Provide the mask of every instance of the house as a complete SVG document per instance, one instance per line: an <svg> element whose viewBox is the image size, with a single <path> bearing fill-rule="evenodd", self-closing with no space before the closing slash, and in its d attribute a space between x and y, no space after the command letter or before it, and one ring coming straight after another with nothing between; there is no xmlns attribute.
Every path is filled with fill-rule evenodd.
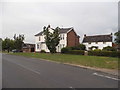
<svg viewBox="0 0 120 90"><path fill-rule="evenodd" d="M82 42L86 47L87 50L91 50L92 48L92 50L97 49L103 49L103 47L111 46L112 48L112 33L108 35L100 35L90 36L86 36L86 34L84 35L83 42Z"/></svg>
<svg viewBox="0 0 120 90"><path fill-rule="evenodd" d="M25 52L34 52L35 50L35 44L24 43L22 47L22 51Z"/></svg>
<svg viewBox="0 0 120 90"><path fill-rule="evenodd" d="M65 47L68 47L75 46L79 45L79 37L74 30L74 28L60 28L59 33L60 33L59 37L60 35L60 41L57 47L56 46L56 51L59 52L61 52L61 49ZM35 35L35 50L36 52L40 52L41 50L45 50L46 52L50 52L47 47L45 41L45 37L44 39L45 35L44 36L43 31L41 31L41 32ZM55 30L53 28L49 27L49 30L51 33Z"/></svg>

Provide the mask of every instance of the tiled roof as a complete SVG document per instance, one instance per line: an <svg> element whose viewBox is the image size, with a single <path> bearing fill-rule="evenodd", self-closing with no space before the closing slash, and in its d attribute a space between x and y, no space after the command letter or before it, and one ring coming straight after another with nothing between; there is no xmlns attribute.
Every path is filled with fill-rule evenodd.
<svg viewBox="0 0 120 90"><path fill-rule="evenodd" d="M112 35L110 34L108 35L101 35L89 36L84 36L83 43L86 42L112 42Z"/></svg>
<svg viewBox="0 0 120 90"><path fill-rule="evenodd" d="M60 28L59 33L66 33L70 30L74 28ZM43 33L43 31L41 31L41 32L35 35L36 36L42 35ZM54 30L53 28L52 30Z"/></svg>
<svg viewBox="0 0 120 90"><path fill-rule="evenodd" d="M36 36L42 35L43 31L35 35Z"/></svg>
<svg viewBox="0 0 120 90"><path fill-rule="evenodd" d="M73 28L60 28L59 34L60 33L66 33Z"/></svg>

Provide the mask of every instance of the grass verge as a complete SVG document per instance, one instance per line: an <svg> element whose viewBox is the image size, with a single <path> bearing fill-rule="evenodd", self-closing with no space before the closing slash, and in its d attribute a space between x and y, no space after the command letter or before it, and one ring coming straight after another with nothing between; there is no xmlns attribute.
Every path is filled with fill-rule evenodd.
<svg viewBox="0 0 120 90"><path fill-rule="evenodd" d="M118 69L118 58L108 57L91 56L76 55L64 54L55 54L41 53L10 53L13 55L20 55L29 57L38 58L45 59L53 61L55 61L63 63L68 63L72 64L81 65L92 67L102 68L111 69Z"/></svg>

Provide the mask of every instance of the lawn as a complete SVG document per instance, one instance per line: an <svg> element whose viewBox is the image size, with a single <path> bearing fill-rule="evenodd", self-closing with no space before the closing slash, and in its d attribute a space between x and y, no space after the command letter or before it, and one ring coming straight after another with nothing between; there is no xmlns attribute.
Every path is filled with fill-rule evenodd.
<svg viewBox="0 0 120 90"><path fill-rule="evenodd" d="M105 57L91 56L76 55L64 54L55 54L41 53L12 53L10 54L16 55L20 55L28 57L38 58L45 59L53 61L55 61L63 63L67 63L81 65L100 68L114 69L118 69L118 58L109 57Z"/></svg>

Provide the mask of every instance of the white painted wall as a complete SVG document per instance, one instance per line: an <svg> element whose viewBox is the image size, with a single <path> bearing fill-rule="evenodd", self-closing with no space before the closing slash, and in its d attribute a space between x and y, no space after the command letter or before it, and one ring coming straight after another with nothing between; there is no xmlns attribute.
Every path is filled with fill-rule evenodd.
<svg viewBox="0 0 120 90"><path fill-rule="evenodd" d="M61 39L60 40L60 41L57 47L56 48L57 50L55 51L60 52L61 52L61 50L62 48L67 46L67 33L62 33L61 35L60 33L60 38L63 38Z"/></svg>
<svg viewBox="0 0 120 90"><path fill-rule="evenodd" d="M89 50L89 47L96 46L99 48L97 49L103 49L103 47L112 46L112 42L108 42L102 43L104 42L98 42L96 45L96 42L91 42L91 44L87 43L83 43L86 47L87 50Z"/></svg>
<svg viewBox="0 0 120 90"><path fill-rule="evenodd" d="M41 50L45 50L46 52L50 52L47 47L45 43L45 37L44 39L45 36L44 35L40 35L40 36L35 36L35 50L36 52L40 52ZM61 51L62 48L67 46L67 33L63 33L59 35L61 36L60 37L63 39L60 39L60 42L56 48L57 53L58 52L62 52ZM52 32L53 34L53 30L49 29L51 33ZM37 48L37 45L39 45L39 48ZM39 42L39 37L40 37L40 41Z"/></svg>

